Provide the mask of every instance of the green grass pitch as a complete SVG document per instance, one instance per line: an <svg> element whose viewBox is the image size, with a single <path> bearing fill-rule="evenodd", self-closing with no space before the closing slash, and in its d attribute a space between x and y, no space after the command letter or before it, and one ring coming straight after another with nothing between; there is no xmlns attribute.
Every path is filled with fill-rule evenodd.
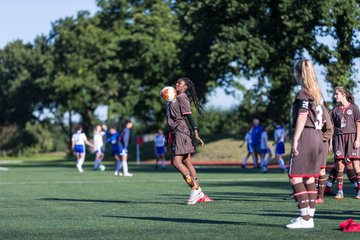
<svg viewBox="0 0 360 240"><path fill-rule="evenodd" d="M251 169L240 169L236 167L202 167L197 169L200 183L204 192L216 200L212 203L203 203L192 206L185 205L189 190L180 176L170 165L165 171L155 171L153 166L129 166L135 177L114 177L112 163L107 163L107 172L92 172L90 164L86 165L84 174L77 173L73 162L42 162L0 165L10 170L0 172L0 185L1 189L0 202L0 239L172 239L284 239L360 239L360 233L342 233L338 226L340 222L349 218L360 220L360 201L353 199L354 191L348 184L345 189L346 198L342 200L327 198L325 204L318 207L315 220L315 230L289 230L284 227L293 218L299 215L294 202L281 199L291 192L286 174L280 174L278 170L272 170L267 174L260 174Z"/></svg>

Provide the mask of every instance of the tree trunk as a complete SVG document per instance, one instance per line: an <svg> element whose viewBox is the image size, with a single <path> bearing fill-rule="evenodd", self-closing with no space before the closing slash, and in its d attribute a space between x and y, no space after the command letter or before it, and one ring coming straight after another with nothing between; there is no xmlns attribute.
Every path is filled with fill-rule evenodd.
<svg viewBox="0 0 360 240"><path fill-rule="evenodd" d="M83 128L83 132L85 133L87 137L89 137L90 131L93 127L93 111L95 110L87 108L84 112L80 113L82 119L82 123L81 124Z"/></svg>
<svg viewBox="0 0 360 240"><path fill-rule="evenodd" d="M71 111L69 111L69 117L68 121L69 126L68 133L68 147L69 155L71 156L73 155L72 146L72 133L73 129L72 116Z"/></svg>

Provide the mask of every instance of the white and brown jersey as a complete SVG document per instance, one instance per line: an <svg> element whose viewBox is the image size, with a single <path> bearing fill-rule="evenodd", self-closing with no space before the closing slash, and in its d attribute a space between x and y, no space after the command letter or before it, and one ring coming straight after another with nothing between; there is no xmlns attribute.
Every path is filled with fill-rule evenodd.
<svg viewBox="0 0 360 240"><path fill-rule="evenodd" d="M190 130L184 118L184 115L191 114L191 109L190 102L186 94L184 92L183 94L179 94L174 102L168 103L167 108L167 123L169 127L172 132L176 130L187 133L190 133Z"/></svg>
<svg viewBox="0 0 360 240"><path fill-rule="evenodd" d="M301 89L297 95L293 105L293 127L295 127L299 115L307 115L305 126L298 140L298 154L296 155L292 153L291 155L289 171L289 178L298 177L315 177L319 176L319 172L321 163L318 158L319 158L319 153L320 145L322 142L322 134L321 129L323 125L323 110L321 105L316 105L313 98L305 89Z"/></svg>
<svg viewBox="0 0 360 240"><path fill-rule="evenodd" d="M321 106L322 105L316 105L313 98L308 92L306 89L301 89L298 93L295 100L293 104L293 111L292 109L293 115L293 128L295 128L296 123L298 115L303 115L303 114L307 115L307 119L305 124L305 128L315 128L315 129L320 131L323 125L323 110Z"/></svg>
<svg viewBox="0 0 360 240"><path fill-rule="evenodd" d="M171 132L173 156L186 154L195 152L195 148L193 144L190 130L185 120L184 116L191 113L190 102L186 94L184 93L177 96L175 101L171 103L168 103L167 108L167 123Z"/></svg>
<svg viewBox="0 0 360 240"><path fill-rule="evenodd" d="M330 114L334 127L334 134L336 135L354 133L357 131L356 122L360 121L360 114L358 106L354 104L350 104L349 106L345 108L344 106L338 106L331 110Z"/></svg>

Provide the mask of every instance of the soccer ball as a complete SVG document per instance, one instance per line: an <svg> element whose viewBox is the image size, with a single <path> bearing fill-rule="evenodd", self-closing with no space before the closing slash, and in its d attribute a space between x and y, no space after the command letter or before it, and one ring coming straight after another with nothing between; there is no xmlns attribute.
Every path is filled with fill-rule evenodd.
<svg viewBox="0 0 360 240"><path fill-rule="evenodd" d="M177 95L176 91L173 87L169 86L167 86L163 88L160 93L160 97L164 100L168 102L172 102L176 99L176 95Z"/></svg>
<svg viewBox="0 0 360 240"><path fill-rule="evenodd" d="M104 165L100 165L99 167L100 171L105 171L106 167Z"/></svg>

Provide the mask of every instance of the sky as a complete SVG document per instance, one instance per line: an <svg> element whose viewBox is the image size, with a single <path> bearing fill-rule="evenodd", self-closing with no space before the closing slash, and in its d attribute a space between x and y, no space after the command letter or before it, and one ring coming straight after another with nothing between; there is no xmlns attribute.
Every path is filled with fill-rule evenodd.
<svg viewBox="0 0 360 240"><path fill-rule="evenodd" d="M96 0L10 0L0 0L0 7L1 12L0 17L0 50L8 43L15 40L20 39L24 42L33 42L36 36L43 34L47 35L51 29L51 23L61 18L72 16L76 16L77 12L82 10L86 10L93 14L97 11ZM238 104L241 99L241 93L236 91L235 96L226 95L223 89L218 88L209 95L208 100L207 107L211 106L223 108L228 108ZM328 88L328 87L320 73L324 71L321 67L317 66L316 70L319 76L321 86L323 90ZM246 83L246 85L250 87L256 82L252 81ZM328 101L332 96L326 96ZM356 66L360 66L359 61Z"/></svg>
<svg viewBox="0 0 360 240"><path fill-rule="evenodd" d="M0 48L4 47L9 42L17 39L21 39L25 42L32 42L37 35L48 34L51 28L51 23L61 18L69 16L76 16L77 12L81 10L87 10L94 15L97 9L95 0L15 0L0 0L0 7L1 12L0 17Z"/></svg>

